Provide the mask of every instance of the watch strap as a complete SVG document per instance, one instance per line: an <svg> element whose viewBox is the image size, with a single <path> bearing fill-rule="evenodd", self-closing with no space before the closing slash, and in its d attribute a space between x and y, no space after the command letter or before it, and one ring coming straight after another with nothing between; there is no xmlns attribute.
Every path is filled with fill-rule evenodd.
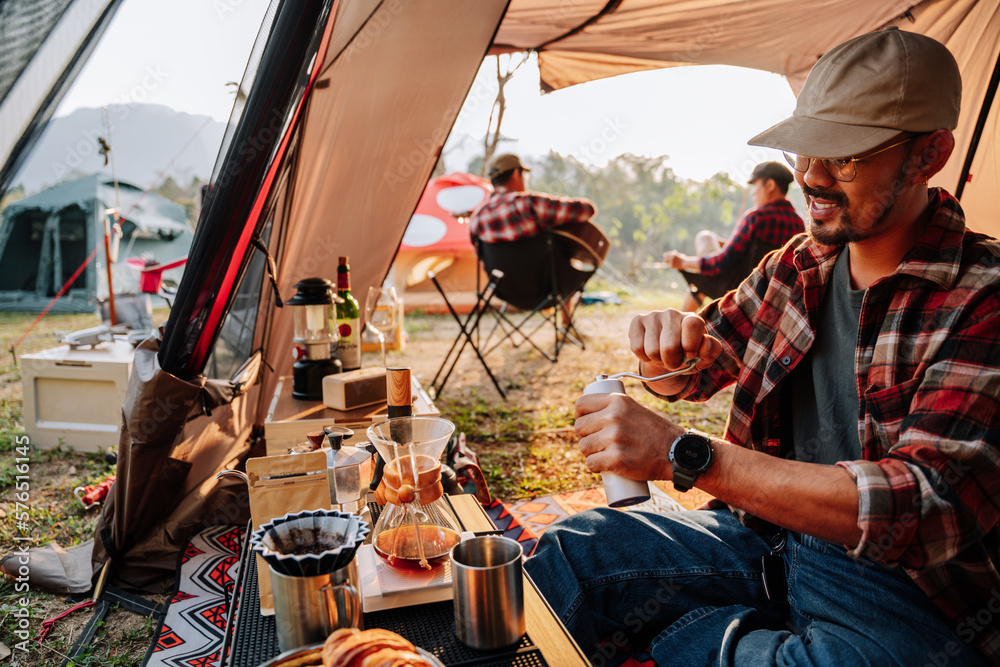
<svg viewBox="0 0 1000 667"><path fill-rule="evenodd" d="M698 475L689 473L679 469L674 462L672 473L672 482L676 490L682 493L689 491L694 484Z"/></svg>

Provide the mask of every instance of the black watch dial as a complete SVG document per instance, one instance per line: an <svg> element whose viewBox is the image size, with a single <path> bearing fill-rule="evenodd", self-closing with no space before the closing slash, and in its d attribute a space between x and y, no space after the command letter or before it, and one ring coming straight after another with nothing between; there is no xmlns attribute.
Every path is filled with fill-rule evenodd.
<svg viewBox="0 0 1000 667"><path fill-rule="evenodd" d="M702 437L687 435L679 439L673 449L673 459L680 468L690 471L702 471L708 466L712 455L710 444Z"/></svg>

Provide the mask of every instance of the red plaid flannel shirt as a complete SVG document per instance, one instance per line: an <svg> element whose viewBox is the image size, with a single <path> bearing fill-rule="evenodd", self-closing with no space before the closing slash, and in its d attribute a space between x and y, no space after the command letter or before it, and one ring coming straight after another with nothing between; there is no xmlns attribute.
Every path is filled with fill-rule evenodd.
<svg viewBox="0 0 1000 667"><path fill-rule="evenodd" d="M596 207L588 199L560 197L536 192L515 192L501 187L496 189L480 207L474 211L469 221L469 233L487 243L516 240L533 236L547 229L567 223L587 221L596 214Z"/></svg>
<svg viewBox="0 0 1000 667"><path fill-rule="evenodd" d="M719 275L732 269L739 261L740 256L748 251L752 240L758 239L774 247L781 247L794 236L805 231L804 223L790 202L784 198L751 210L745 213L738 222L735 230L730 238L718 253L704 257L699 260L700 273L704 275Z"/></svg>
<svg viewBox="0 0 1000 667"><path fill-rule="evenodd" d="M1000 500L1000 241L967 230L960 203L941 189L930 190L932 219L922 238L903 259L894 274L881 279L868 288L860 317L857 353L854 362L859 401L858 430L864 460L839 463L856 479L860 502L858 523L864 534L853 555L889 564L900 564L952 622L958 635L992 664L1000 664L1000 541L997 528ZM771 256L739 288L702 309L711 333L722 341L727 353L711 368L693 377L677 398L702 401L732 382L737 382L725 436L731 442L773 454L779 453L779 387L810 349L815 337L815 322L839 249L818 245L802 235Z"/></svg>

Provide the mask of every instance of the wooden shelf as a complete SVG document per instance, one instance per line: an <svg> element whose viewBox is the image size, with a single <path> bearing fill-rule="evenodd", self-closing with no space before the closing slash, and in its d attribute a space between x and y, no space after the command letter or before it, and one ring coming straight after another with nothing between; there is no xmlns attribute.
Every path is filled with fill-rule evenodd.
<svg viewBox="0 0 1000 667"><path fill-rule="evenodd" d="M320 401L299 400L292 397L292 377L284 376L279 381L264 424L268 455L287 454L289 448L304 441L307 433L335 424L353 429L356 434L345 443L354 444L367 441L365 431L369 425L387 418L387 405L382 403L347 411L340 411L326 406ZM413 402L413 415L418 416L441 416L438 410L416 377L411 377Z"/></svg>

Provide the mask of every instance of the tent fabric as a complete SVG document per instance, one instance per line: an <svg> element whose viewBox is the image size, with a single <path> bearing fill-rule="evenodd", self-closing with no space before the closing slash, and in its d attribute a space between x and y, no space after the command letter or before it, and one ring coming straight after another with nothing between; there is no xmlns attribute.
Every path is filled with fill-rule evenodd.
<svg viewBox="0 0 1000 667"><path fill-rule="evenodd" d="M224 317L251 259L254 237L267 222L267 205L276 201L272 194L302 107L306 91L315 79L315 71L310 71L310 61L326 31L326 19L332 0L310 3L273 2L277 10L267 12L274 22L264 26L258 40L264 47L236 130L221 155L222 164L205 200L185 274L167 323L159 358L165 370L186 378L200 373L219 332ZM219 262L221 256L230 261Z"/></svg>
<svg viewBox="0 0 1000 667"><path fill-rule="evenodd" d="M470 174L458 172L435 178L427 184L410 219L399 248L400 252L411 251L460 252L474 250L465 220L459 220L456 214L468 214L486 199L493 188L487 179Z"/></svg>
<svg viewBox="0 0 1000 667"><path fill-rule="evenodd" d="M493 187L488 180L471 174L457 172L433 179L426 186L406 229L390 273L393 283L407 310L419 308L427 312L447 312L445 304L429 279L429 273L433 272L448 294L450 303L460 311L468 310L475 302L477 279L484 285L474 246L471 241L466 220L455 215L470 212L487 198Z"/></svg>
<svg viewBox="0 0 1000 667"><path fill-rule="evenodd" d="M1000 2L976 0L932 0L901 2L897 0L817 0L806 5L794 0L625 0L579 0L569 3L559 0L513 0L493 44L493 52L537 49L542 88L554 90L593 80L638 71L688 64L723 64L753 68L783 74L797 93L816 60L832 47L852 37L890 25L928 35L944 43L956 57L963 75L962 116L955 132L956 148L944 170L931 183L957 193L962 169L983 104L983 97L1000 57ZM996 139L1000 134L1000 104L993 101L961 200L971 228L1000 237L1000 219L995 215L996 192L1000 190L1000 160Z"/></svg>
<svg viewBox="0 0 1000 667"><path fill-rule="evenodd" d="M335 276L338 255L350 258L352 291L363 298L369 286L382 284L409 221L505 9L507 0L429 0L418 3L392 2L340 2L330 46L315 90L311 93L299 140L293 178L288 182L286 219L292 222L277 254L279 292L286 297L294 293L294 283L311 275ZM271 311L265 351L267 365L275 371L263 376L261 414L265 414L279 376L291 373L292 312L288 307Z"/></svg>
<svg viewBox="0 0 1000 667"><path fill-rule="evenodd" d="M32 590L37 589L61 595L77 595L89 591L91 587L91 572L90 561L94 540L90 539L78 545L65 549L54 542L44 547L30 551L30 562L17 550L0 560L0 570L12 578L21 577L27 568L28 584Z"/></svg>
<svg viewBox="0 0 1000 667"><path fill-rule="evenodd" d="M121 4L122 0L6 0L0 3L0 41L5 46L0 52L0 196L5 191L25 158Z"/></svg>
<svg viewBox="0 0 1000 667"><path fill-rule="evenodd" d="M249 518L246 491L239 482L214 480L215 472L231 466L249 453L251 429L254 417L249 408L257 403L255 386L244 395L236 394L228 383L212 382L201 376L185 381L163 370L157 360L161 337L155 335L137 347L125 400L116 477L95 529L96 538L92 557L95 576L110 555L115 567L111 580L134 590L148 587L175 569L177 552L191 534L210 524L245 522Z"/></svg>

